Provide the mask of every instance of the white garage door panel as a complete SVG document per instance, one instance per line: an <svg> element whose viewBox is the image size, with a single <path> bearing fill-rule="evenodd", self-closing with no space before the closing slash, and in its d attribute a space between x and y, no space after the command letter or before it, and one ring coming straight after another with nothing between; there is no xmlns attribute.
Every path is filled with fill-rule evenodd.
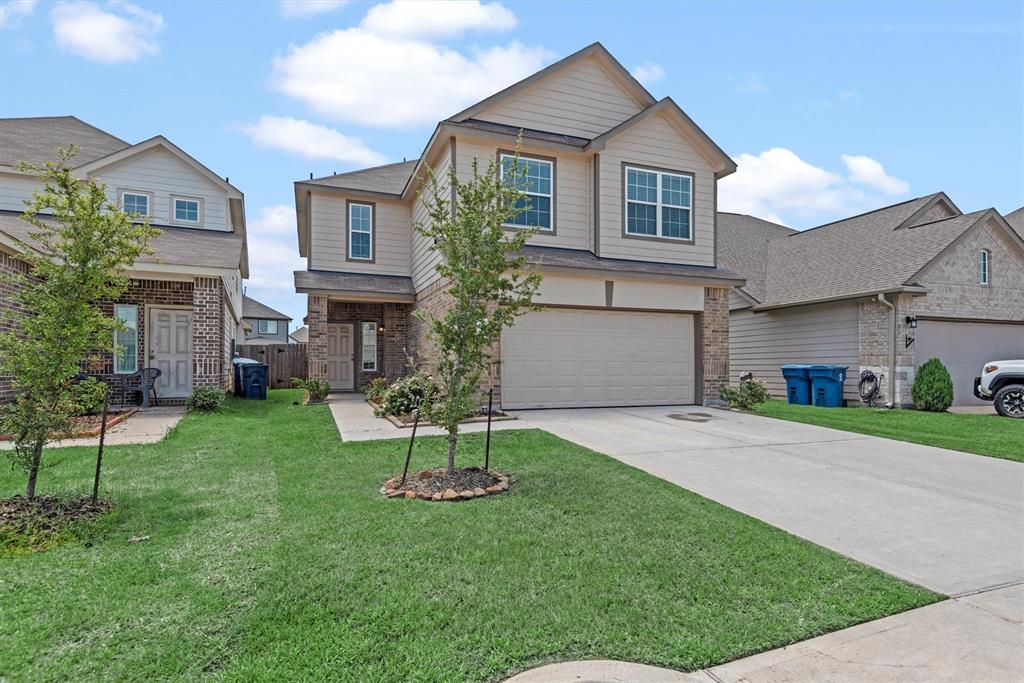
<svg viewBox="0 0 1024 683"><path fill-rule="evenodd" d="M513 328L503 332L501 342L502 372L502 405L508 408L570 407L692 403L694 399L694 370L693 319L691 315L560 309L550 309L522 316Z"/></svg>
<svg viewBox="0 0 1024 683"><path fill-rule="evenodd" d="M1001 324L936 321L923 320L919 322L916 336L917 354L919 365L931 358L938 357L950 372L954 386L954 405L985 404L973 396L973 379L981 374L982 366L988 361L1024 358L1024 324Z"/></svg>

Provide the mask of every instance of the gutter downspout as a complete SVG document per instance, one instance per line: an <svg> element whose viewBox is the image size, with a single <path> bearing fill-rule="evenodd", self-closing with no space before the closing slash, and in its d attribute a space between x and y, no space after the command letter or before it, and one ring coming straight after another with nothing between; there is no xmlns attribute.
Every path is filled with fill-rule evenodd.
<svg viewBox="0 0 1024 683"><path fill-rule="evenodd" d="M888 400L886 407L891 409L895 407L895 382L896 360L896 309L894 304L888 301L883 293L879 293L877 296L878 301L890 309L890 324L889 357Z"/></svg>

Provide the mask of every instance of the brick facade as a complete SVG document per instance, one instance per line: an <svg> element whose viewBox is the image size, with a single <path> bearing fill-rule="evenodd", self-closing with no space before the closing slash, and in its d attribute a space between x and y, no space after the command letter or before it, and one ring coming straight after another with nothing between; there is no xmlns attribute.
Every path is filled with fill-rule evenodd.
<svg viewBox="0 0 1024 683"><path fill-rule="evenodd" d="M328 301L326 296L318 295L307 295L307 316L306 323L308 327L307 356L307 378L327 380L327 313Z"/></svg>
<svg viewBox="0 0 1024 683"><path fill-rule="evenodd" d="M352 324L355 389L360 390L376 377L384 377L391 382L406 374L406 355L408 348L408 326L411 309L410 304L327 301L326 324ZM374 322L378 329L376 371L362 371L362 342L361 325L365 322ZM323 335L326 340L326 328Z"/></svg>
<svg viewBox="0 0 1024 683"><path fill-rule="evenodd" d="M726 287L705 287L703 311L700 317L701 385L702 399L705 404L719 400L718 386L729 382L729 299L730 289Z"/></svg>
<svg viewBox="0 0 1024 683"><path fill-rule="evenodd" d="M193 370L193 387L211 385L224 387L225 371L223 354L224 314L224 292L220 278L197 277L194 281L192 307L193 344L192 348Z"/></svg>

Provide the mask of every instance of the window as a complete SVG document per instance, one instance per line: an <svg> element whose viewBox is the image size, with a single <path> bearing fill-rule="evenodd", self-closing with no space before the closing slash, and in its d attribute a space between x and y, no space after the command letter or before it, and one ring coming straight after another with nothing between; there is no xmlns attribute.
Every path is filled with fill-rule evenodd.
<svg viewBox="0 0 1024 683"><path fill-rule="evenodd" d="M138 368L138 308L134 305L123 305L119 304L115 306L114 316L124 324L125 329L116 331L115 335L114 370L115 374L129 374L135 372Z"/></svg>
<svg viewBox="0 0 1024 683"><path fill-rule="evenodd" d="M172 217L175 222L190 223L201 223L201 201L198 199L182 198L173 198L173 215Z"/></svg>
<svg viewBox="0 0 1024 683"><path fill-rule="evenodd" d="M990 274L990 252L983 248L979 253L979 284L987 286L989 284Z"/></svg>
<svg viewBox="0 0 1024 683"><path fill-rule="evenodd" d="M373 261L373 253L374 205L369 203L359 203L349 202L348 207L349 245L349 260L358 260Z"/></svg>
<svg viewBox="0 0 1024 683"><path fill-rule="evenodd" d="M258 320L257 325L257 330L260 335L265 334L276 335L278 332L278 320Z"/></svg>
<svg viewBox="0 0 1024 683"><path fill-rule="evenodd" d="M684 240L692 239L692 179L690 175L626 166L625 171L625 233L629 235Z"/></svg>
<svg viewBox="0 0 1024 683"><path fill-rule="evenodd" d="M515 156L502 153L501 158L502 179L507 183L526 193L526 197L518 202L516 207L522 210L505 225L513 227L529 227L547 231L553 230L554 166L552 161L520 156L518 163L519 173L516 172Z"/></svg>
<svg viewBox="0 0 1024 683"><path fill-rule="evenodd" d="M363 371L377 371L377 324L374 322L362 322L362 351L361 362Z"/></svg>
<svg viewBox="0 0 1024 683"><path fill-rule="evenodd" d="M123 211L131 215L144 216L149 216L149 211L150 199L149 195L144 193L130 192L125 191L122 194L121 202Z"/></svg>

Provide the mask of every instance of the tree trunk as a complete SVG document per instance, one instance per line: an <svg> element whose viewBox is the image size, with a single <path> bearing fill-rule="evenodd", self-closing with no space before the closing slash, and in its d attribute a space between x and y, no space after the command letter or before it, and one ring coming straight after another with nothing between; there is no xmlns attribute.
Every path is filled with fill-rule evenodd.
<svg viewBox="0 0 1024 683"><path fill-rule="evenodd" d="M41 440L36 442L33 451L33 455L31 464L26 492L26 498L30 499L35 497L35 491L38 474L39 472L44 441Z"/></svg>
<svg viewBox="0 0 1024 683"><path fill-rule="evenodd" d="M455 459L458 435L455 431L448 434L448 457L447 474L453 474L455 469Z"/></svg>

